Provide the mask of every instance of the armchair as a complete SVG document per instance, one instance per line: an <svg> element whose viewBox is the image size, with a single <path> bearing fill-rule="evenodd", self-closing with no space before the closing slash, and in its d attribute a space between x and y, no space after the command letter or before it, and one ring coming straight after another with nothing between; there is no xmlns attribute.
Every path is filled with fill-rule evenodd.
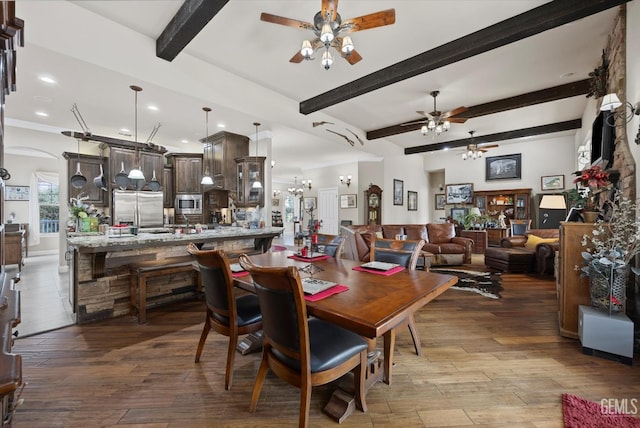
<svg viewBox="0 0 640 428"><path fill-rule="evenodd" d="M555 251L559 250L559 229L529 229L524 236L513 236L501 239L501 246L505 248L518 248L528 250L535 254L535 268L537 273L542 274L553 274L554 270L554 265Z"/></svg>

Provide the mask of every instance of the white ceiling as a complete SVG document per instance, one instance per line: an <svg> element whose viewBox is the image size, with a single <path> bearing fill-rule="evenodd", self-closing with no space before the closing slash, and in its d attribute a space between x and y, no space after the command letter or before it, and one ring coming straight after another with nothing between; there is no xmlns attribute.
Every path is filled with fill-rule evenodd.
<svg viewBox="0 0 640 428"><path fill-rule="evenodd" d="M274 181L292 182L294 176L303 177L305 169L363 159L402 154L405 147L465 138L472 129L480 142L483 135L580 118L588 100L583 96L471 119L464 124L452 124L451 130L434 140L415 131L351 146L345 140L326 131L324 126L312 127L312 122L324 120L336 123L325 127L347 135L346 127L356 132L364 141L366 131L418 119L417 110L431 111L434 103L428 92L439 89L438 108L444 111L461 106L472 106L584 79L598 64L616 13L616 8L369 93L306 116L299 113L298 103L395 63L546 3L542 1L512 0L481 1L477 0L431 1L403 0L340 0L338 10L344 20L390 8L396 9L396 24L351 34L354 43L363 60L352 66L339 57L329 71L322 69L318 60L293 64L288 61L312 32L259 21L261 11L309 22L320 8L320 0L293 1L231 0L171 63L155 57L155 41L181 5L180 1L48 1L16 2L16 15L25 20L25 46L18 49L18 89L6 99L5 125L53 130L81 130L70 109L75 102L92 132L99 135L131 140L135 138L117 134L122 127L134 128L134 96L128 85L136 84L144 88L138 97L138 141L144 141L156 123L162 124L153 142L179 152L200 152L205 130L204 106L210 106L209 134L216 132L219 121L231 132L255 137L253 122L260 122L259 132L270 133L273 143L271 156L277 162L273 172ZM4 141L8 153L27 142ZM43 74L55 78L57 84L44 84L37 79ZM160 108L154 112L145 108L150 103ZM50 114L45 118L34 115L39 110Z"/></svg>

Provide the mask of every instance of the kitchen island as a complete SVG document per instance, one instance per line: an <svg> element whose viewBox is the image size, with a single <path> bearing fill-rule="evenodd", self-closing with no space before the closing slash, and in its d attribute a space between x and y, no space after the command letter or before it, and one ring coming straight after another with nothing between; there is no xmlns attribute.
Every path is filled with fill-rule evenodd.
<svg viewBox="0 0 640 428"><path fill-rule="evenodd" d="M158 230L153 233L142 231L137 235L125 235L121 236L90 234L70 235L67 239L70 257L70 297L76 316L76 323L85 323L125 315L131 313L130 294L130 265L134 263L154 261L171 263L189 256L186 250L187 244L192 242L203 248L221 248L229 253L252 252L266 252L270 248L272 240L283 232L283 228L248 229L237 227L221 227L213 229L204 230L200 233L187 233L177 234L172 231ZM150 306L195 297L197 288L197 270L192 272L182 273L159 278L148 287L148 301Z"/></svg>

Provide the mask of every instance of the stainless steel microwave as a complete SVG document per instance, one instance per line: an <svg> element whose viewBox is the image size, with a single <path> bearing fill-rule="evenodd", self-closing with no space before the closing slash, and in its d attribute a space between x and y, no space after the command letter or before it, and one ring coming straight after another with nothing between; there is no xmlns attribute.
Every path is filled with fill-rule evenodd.
<svg viewBox="0 0 640 428"><path fill-rule="evenodd" d="M180 194L175 196L175 200L174 209L177 214L202 214L202 194Z"/></svg>

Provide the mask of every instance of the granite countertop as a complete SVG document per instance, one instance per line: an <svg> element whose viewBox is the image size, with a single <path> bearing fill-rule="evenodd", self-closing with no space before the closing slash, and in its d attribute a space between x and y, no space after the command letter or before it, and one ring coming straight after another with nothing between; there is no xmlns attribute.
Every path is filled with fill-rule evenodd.
<svg viewBox="0 0 640 428"><path fill-rule="evenodd" d="M280 227L274 227L258 229L248 229L240 227L221 227L213 229L204 229L201 233L189 233L175 234L173 229L161 228L156 228L144 229L136 235L125 235L121 236L92 234L83 233L79 234L69 233L67 240L68 244L74 247L81 248L87 248L128 247L146 244L170 244L175 243L179 244L194 241L199 241L232 239L236 238L239 239L280 234L284 229ZM190 229L194 232L196 229Z"/></svg>

